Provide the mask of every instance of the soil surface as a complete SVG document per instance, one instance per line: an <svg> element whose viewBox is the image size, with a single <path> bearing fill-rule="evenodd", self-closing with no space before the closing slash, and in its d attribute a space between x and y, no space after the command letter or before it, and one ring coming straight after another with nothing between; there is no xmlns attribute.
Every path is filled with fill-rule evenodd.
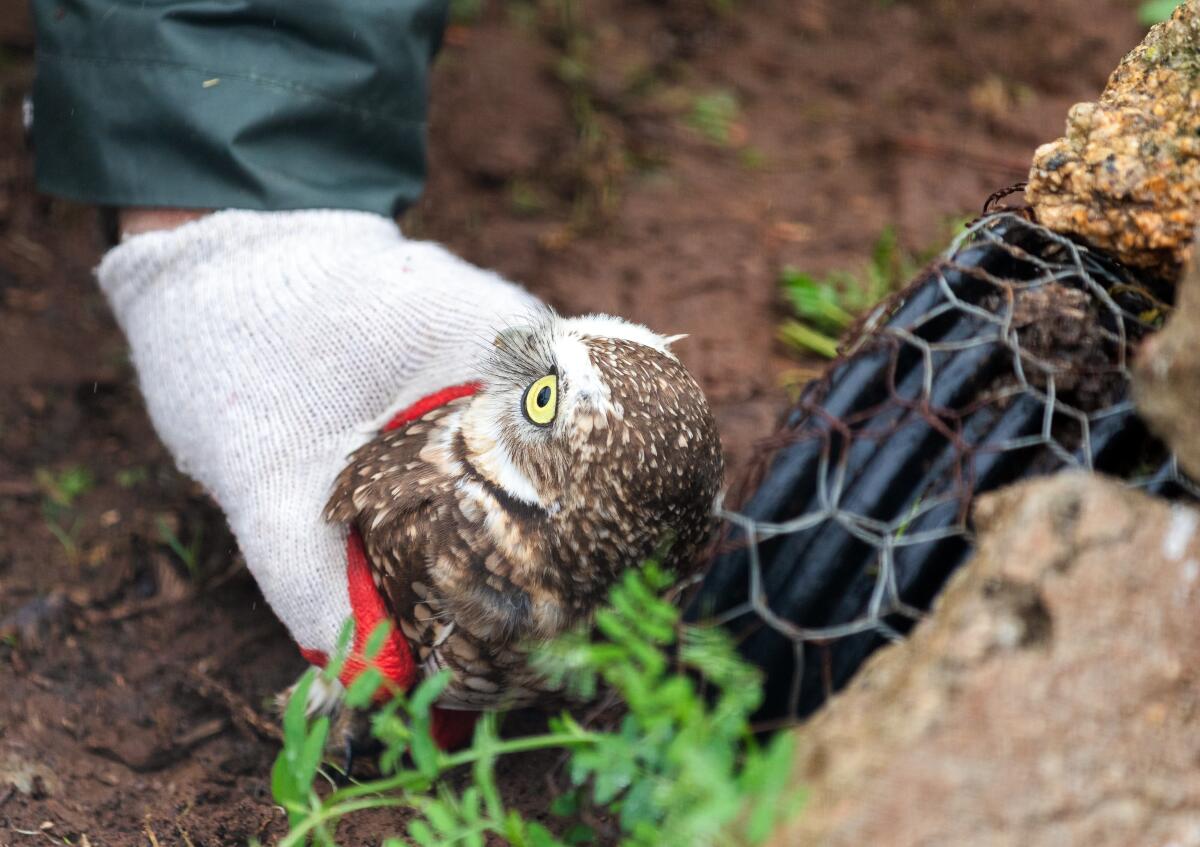
<svg viewBox="0 0 1200 847"><path fill-rule="evenodd" d="M861 267L882 228L891 225L914 251L944 237L946 219L976 212L988 193L1023 178L1034 146L1060 135L1068 106L1097 95L1109 71L1143 34L1125 0L757 0L752 4L683 0L589 0L578 5L575 30L564 30L554 4L484 3L481 14L452 28L436 68L431 121L431 176L426 197L403 221L409 235L437 239L467 258L517 279L564 312L609 311L688 338L675 348L710 394L734 472L788 401L784 384L817 364L790 356L774 338L783 310L776 281L787 263L814 272ZM220 515L171 464L145 417L120 334L89 275L104 246L92 210L36 195L20 123L21 99L32 83L31 38L19 22L0 32L0 252L0 726L0 844L220 845L273 840L284 831L282 812L271 803L268 774L276 749L268 700L299 674L304 665L241 565ZM531 816L543 816L556 758L526 758L501 766L509 800ZM378 843L398 819L380 814L343 827L345 844ZM196 552L182 557L163 540L168 534ZM512 728L537 722L520 715Z"/></svg>

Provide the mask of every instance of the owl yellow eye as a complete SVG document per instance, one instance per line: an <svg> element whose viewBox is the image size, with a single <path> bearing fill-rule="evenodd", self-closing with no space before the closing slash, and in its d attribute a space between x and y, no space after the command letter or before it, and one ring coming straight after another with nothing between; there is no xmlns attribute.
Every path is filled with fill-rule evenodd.
<svg viewBox="0 0 1200 847"><path fill-rule="evenodd" d="M535 381L526 389L523 400L523 407L524 413L528 420L538 426L545 426L551 423L555 417L557 404L557 375L550 374Z"/></svg>

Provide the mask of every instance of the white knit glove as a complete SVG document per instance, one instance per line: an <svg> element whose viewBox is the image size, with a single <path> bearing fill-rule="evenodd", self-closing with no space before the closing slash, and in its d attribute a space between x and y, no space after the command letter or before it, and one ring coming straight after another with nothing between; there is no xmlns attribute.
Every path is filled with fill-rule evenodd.
<svg viewBox="0 0 1200 847"><path fill-rule="evenodd" d="M538 307L533 297L498 276L460 261L436 244L406 240L391 220L367 213L322 210L290 212L224 211L171 230L135 235L110 251L97 270L99 281L127 337L153 424L181 469L203 484L223 509L264 596L302 649L331 655L350 610L345 529L327 525L321 516L333 482L353 450L369 439L390 413L436 391L464 382L497 331Z"/></svg>

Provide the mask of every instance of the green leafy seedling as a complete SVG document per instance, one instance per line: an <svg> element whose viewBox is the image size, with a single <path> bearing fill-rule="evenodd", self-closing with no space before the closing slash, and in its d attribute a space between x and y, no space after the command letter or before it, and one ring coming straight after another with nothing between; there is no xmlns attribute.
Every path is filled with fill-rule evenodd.
<svg viewBox="0 0 1200 847"><path fill-rule="evenodd" d="M319 674L311 668L298 683L286 707L283 718L283 745L272 770L272 793L278 803L285 809L290 824L294 826L308 815L315 801L313 784L322 761L329 728L329 717L321 716L310 723L305 715L310 691Z"/></svg>
<svg viewBox="0 0 1200 847"><path fill-rule="evenodd" d="M856 272L834 271L820 277L789 267L781 272L781 288L795 315L782 323L777 334L784 343L798 350L830 358L836 357L838 350L837 338L864 312L907 282L919 268L936 254L936 248L907 253L900 245L894 227L888 226L883 229L873 245L868 263ZM954 217L948 219L942 228L947 236L962 229L967 219Z"/></svg>
<svg viewBox="0 0 1200 847"><path fill-rule="evenodd" d="M94 476L83 466L72 466L57 472L44 468L38 468L35 472L35 481L43 492L42 509L43 519L48 529L63 549L67 559L71 565L77 564L81 557L78 538L83 526L83 518L73 512L76 502L94 487Z"/></svg>
<svg viewBox="0 0 1200 847"><path fill-rule="evenodd" d="M453 23L465 26L470 25L478 21L482 14L485 0L450 0L450 18Z"/></svg>
<svg viewBox="0 0 1200 847"><path fill-rule="evenodd" d="M145 467L137 466L135 467L122 469L118 470L115 476L115 480L118 486L124 489L129 489L134 488L146 482L149 477L148 471Z"/></svg>
<svg viewBox="0 0 1200 847"><path fill-rule="evenodd" d="M384 747L380 777L320 794L313 789L329 722L306 719L303 706L314 678L311 674L295 690L284 717L284 745L273 770L272 791L288 814L290 830L279 844L289 847L310 843L334 845L338 820L368 809L407 807L415 812L402 834L385 840L384 845L484 845L495 838L518 847L563 847L594 843L597 834L575 818L587 807L607 809L620 831L621 844L633 847L667 844L760 844L803 803L802 793L789 789L792 737L784 732L762 745L750 730L750 717L762 698L760 673L741 659L725 632L682 624L678 610L663 596L674 579L651 562L642 569L628 572L611 593L608 604L596 617L596 634L581 629L558 638L534 657L539 671L573 691L609 688L626 704L627 712L614 729L588 730L566 712L551 720L547 733L518 738L500 738L498 714L482 715L470 747L453 753L438 749L431 736L431 708L450 679L446 672L423 680L413 692L397 694L373 716L372 732ZM562 835L505 807L496 776L496 763L505 756L540 749L561 749L569 756L566 771L573 787L553 802L552 811L564 819ZM470 779L458 793L440 778L458 767L469 767ZM369 656L382 647L388 630L376 629L363 650ZM351 643L347 627L339 654Z"/></svg>
<svg viewBox="0 0 1200 847"><path fill-rule="evenodd" d="M83 519L77 516L69 519L69 523L63 523L62 518L44 514L44 518L47 528L63 549L68 561L72 565L78 564L81 558L81 552L79 544L79 535L83 526Z"/></svg>
<svg viewBox="0 0 1200 847"><path fill-rule="evenodd" d="M35 480L47 498L56 505L65 508L71 508L77 500L94 487L94 477L88 469L81 466L72 466L57 472L44 468L38 468L35 472Z"/></svg>
<svg viewBox="0 0 1200 847"><path fill-rule="evenodd" d="M184 566L190 578L194 581L198 581L200 577L200 568L199 557L203 535L202 523L197 522L188 544L184 544L164 516L158 515L156 519L156 525L160 539L174 554Z"/></svg>
<svg viewBox="0 0 1200 847"><path fill-rule="evenodd" d="M695 96L692 101L691 111L688 117L688 123L710 141L727 147L732 141L732 129L740 116L740 107L737 97L731 91L720 89Z"/></svg>
<svg viewBox="0 0 1200 847"><path fill-rule="evenodd" d="M545 211L547 204L545 194L540 187L535 184L525 180L518 179L511 182L509 186L509 196L510 204L514 211L523 216L533 216Z"/></svg>

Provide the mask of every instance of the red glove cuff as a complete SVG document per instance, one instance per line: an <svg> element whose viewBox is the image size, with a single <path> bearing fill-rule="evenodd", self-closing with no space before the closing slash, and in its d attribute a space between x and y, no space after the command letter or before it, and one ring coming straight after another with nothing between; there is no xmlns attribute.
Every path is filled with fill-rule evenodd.
<svg viewBox="0 0 1200 847"><path fill-rule="evenodd" d="M355 623L353 644L338 679L347 687L368 667L376 667L388 683L376 693L376 702L387 702L396 688L407 691L416 683L417 671L410 646L399 629L393 629L375 657L369 660L365 657L366 642L376 626L390 616L372 576L361 536L356 528L351 527L347 539L347 573L349 598ZM453 749L463 746L470 738L479 713L445 710L434 707L432 714L432 734L442 749ZM425 397L398 413L383 427L383 431L395 430L456 399L473 394L480 389L479 383L468 383L450 387ZM322 651L300 647L300 652L307 661L319 667L325 667L329 657Z"/></svg>
<svg viewBox="0 0 1200 847"><path fill-rule="evenodd" d="M361 537L357 529L351 528L347 538L347 573L349 598L355 623L353 643L338 679L347 687L368 667L376 667L386 680L403 691L411 688L416 679L416 670L410 647L400 631L394 628L373 660L365 657L366 643L377 624L388 619L386 606L372 578ZM323 668L329 660L323 651L300 648L300 652L308 662ZM383 702L391 697L387 686L382 686L376 696L377 702Z"/></svg>

